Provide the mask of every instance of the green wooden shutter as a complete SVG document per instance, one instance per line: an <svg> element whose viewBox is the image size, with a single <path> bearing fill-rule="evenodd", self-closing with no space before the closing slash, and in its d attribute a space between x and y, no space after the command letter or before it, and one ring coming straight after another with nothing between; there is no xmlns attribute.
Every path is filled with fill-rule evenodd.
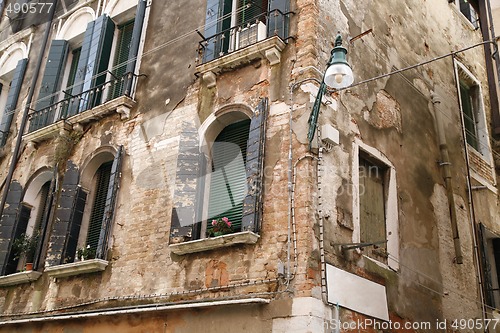
<svg viewBox="0 0 500 333"><path fill-rule="evenodd" d="M85 33L76 76L76 83L71 94L76 95L85 92L105 82L107 69L109 62L114 32L114 23L107 15L103 15L94 21L89 23ZM101 92L96 93L81 94L80 98L75 100L69 108L69 116L86 110L98 105L101 101Z"/></svg>
<svg viewBox="0 0 500 333"><path fill-rule="evenodd" d="M123 95L124 83L124 75L126 74L129 57L130 47L132 39L134 28L134 21L131 21L119 27L119 37L116 50L113 69L113 73L116 78L112 87L110 99L113 99Z"/></svg>
<svg viewBox="0 0 500 333"><path fill-rule="evenodd" d="M207 5L205 21L204 35L208 39L204 49L203 60L205 62L212 60L218 57L223 53L228 51L230 39L230 31L215 37L213 36L223 31L228 30L231 26L231 18L232 0L207 0Z"/></svg>
<svg viewBox="0 0 500 333"><path fill-rule="evenodd" d="M63 262L75 262L75 255L77 250L78 240L80 233L87 196L87 193L79 186L76 191L75 197L71 214L69 228L67 235L63 253Z"/></svg>
<svg viewBox="0 0 500 333"><path fill-rule="evenodd" d="M4 113L0 125L0 147L4 146L6 143L8 135L9 134L12 121L16 108L24 76L27 63L27 59L22 59L18 61L18 62L14 71L13 76L8 94L7 101L5 108L3 111Z"/></svg>
<svg viewBox="0 0 500 333"><path fill-rule="evenodd" d="M69 45L68 41L64 40L53 40L50 47L42 81L39 92L37 103L35 109L38 111L46 108L56 102L56 98L55 93L59 90L62 77L66 61ZM50 115L46 114L44 116L44 121L48 124L54 120L53 117L54 113L52 110ZM49 119L51 115L53 119Z"/></svg>
<svg viewBox="0 0 500 333"><path fill-rule="evenodd" d="M48 254L46 261L49 266L54 266L64 263L65 255L64 251L67 237L69 231L75 203L75 198L78 190L79 176L79 169L70 159L66 163L66 168L64 172L64 177L62 181L61 189L57 204L55 211L55 219L52 227L52 231L50 236Z"/></svg>
<svg viewBox="0 0 500 333"><path fill-rule="evenodd" d="M137 6L132 36L130 44L127 67L126 71L127 75L125 78L124 89L123 93L128 96L132 95L133 82L134 78L131 74L135 73L139 49L144 21L147 4L147 0L139 0Z"/></svg>
<svg viewBox="0 0 500 333"><path fill-rule="evenodd" d="M20 205L23 189L19 182L13 181L10 185L6 200L6 203L0 221L0 255L1 275L5 275L7 271L7 267L9 263L9 259L11 258L11 245L15 236L16 228L16 221L21 208Z"/></svg>
<svg viewBox="0 0 500 333"><path fill-rule="evenodd" d="M77 65L72 91L72 95L76 96L83 92L85 88L88 89L89 85L85 86L84 84L87 77L88 69L87 67L88 63L94 29L95 20L88 23L84 36ZM71 116L77 114L80 110L80 102L81 102L79 98L73 98L70 103L67 112L67 116Z"/></svg>
<svg viewBox="0 0 500 333"><path fill-rule="evenodd" d="M289 0L269 0L269 12L267 26L268 33L268 37L276 35L285 40L288 36L288 17L281 15L289 12Z"/></svg>
<svg viewBox="0 0 500 333"><path fill-rule="evenodd" d="M225 127L218 136L212 146L212 171L210 181L210 194L209 201L207 230L211 229L211 220L226 217L231 221L234 231L240 231L241 227L243 208L243 202L247 194L246 171L245 171L247 151L247 143L250 125L250 120L243 120Z"/></svg>
<svg viewBox="0 0 500 333"><path fill-rule="evenodd" d="M242 223L243 223L242 230L258 231L260 228L260 222L262 215L263 204L262 197L262 190L265 141L266 123L269 105L268 104L268 98L263 98L257 107L252 118L249 133L247 146L246 181L248 188L248 193L244 201Z"/></svg>

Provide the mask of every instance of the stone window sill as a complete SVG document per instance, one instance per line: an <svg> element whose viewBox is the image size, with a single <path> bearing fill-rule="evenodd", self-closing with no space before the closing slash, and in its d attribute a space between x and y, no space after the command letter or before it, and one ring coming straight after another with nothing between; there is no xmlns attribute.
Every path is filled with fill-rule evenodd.
<svg viewBox="0 0 500 333"><path fill-rule="evenodd" d="M185 242L177 244L173 244L169 245L169 249L174 253L178 255L182 255L192 253L207 251L219 248L231 246L238 244L255 244L261 236L250 231L245 231L236 233L224 235L216 237L208 238Z"/></svg>
<svg viewBox="0 0 500 333"><path fill-rule="evenodd" d="M12 274L5 276L0 277L0 287L3 287L15 285L27 283L34 281L36 281L42 274L41 272L35 271L24 271L18 273Z"/></svg>
<svg viewBox="0 0 500 333"><path fill-rule="evenodd" d="M66 264L49 267L44 268L46 273L47 271L48 276L56 278L62 278L76 275L92 273L102 271L104 271L108 264L108 261L100 259L90 259L88 260L80 261Z"/></svg>
<svg viewBox="0 0 500 333"><path fill-rule="evenodd" d="M136 102L131 98L127 96L121 96L105 103L70 117L56 122L32 132L28 133L24 135L24 141L29 142L38 143L58 136L62 132L69 131L76 125L80 125L99 120L109 114L115 112L121 114L121 119L128 119L130 115L130 110L135 106Z"/></svg>

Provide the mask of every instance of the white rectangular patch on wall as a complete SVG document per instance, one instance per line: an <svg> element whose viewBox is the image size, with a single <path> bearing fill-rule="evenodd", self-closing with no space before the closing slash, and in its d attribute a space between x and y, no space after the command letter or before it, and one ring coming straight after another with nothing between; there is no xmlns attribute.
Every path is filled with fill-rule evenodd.
<svg viewBox="0 0 500 333"><path fill-rule="evenodd" d="M389 320L386 291L385 286L373 282L366 279L337 268L326 263L327 297L328 303L341 306L360 313L379 319L387 321Z"/></svg>

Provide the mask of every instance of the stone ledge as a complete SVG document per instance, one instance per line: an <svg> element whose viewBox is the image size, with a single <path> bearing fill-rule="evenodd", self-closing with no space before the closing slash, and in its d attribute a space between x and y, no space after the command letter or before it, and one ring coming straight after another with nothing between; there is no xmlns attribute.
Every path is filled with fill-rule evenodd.
<svg viewBox="0 0 500 333"><path fill-rule="evenodd" d="M280 55L286 45L281 38L277 36L274 36L235 51L223 56L197 66L196 68L198 73L202 75L208 72L218 73L235 68L243 64L251 62L252 60L266 58L267 58L272 66L280 62Z"/></svg>
<svg viewBox="0 0 500 333"><path fill-rule="evenodd" d="M38 143L58 136L62 132L71 130L75 125L87 123L101 119L107 115L115 112L120 114L123 121L130 118L130 110L136 105L136 101L127 96L121 96L91 109L61 120L32 132L28 133L23 136L24 141Z"/></svg>
<svg viewBox="0 0 500 333"><path fill-rule="evenodd" d="M261 236L250 231L245 231L236 233L224 235L216 237L208 238L185 242L177 244L173 244L169 245L169 249L174 253L178 255L182 255L190 253L194 253L198 252L207 251L214 249L231 246L238 244L255 244Z"/></svg>
<svg viewBox="0 0 500 333"><path fill-rule="evenodd" d="M108 261L100 259L88 259L90 260L79 261L77 262L60 265L45 268L45 272L47 272L48 276L56 278L60 278L72 276L82 274L86 274L95 272L104 271L108 264Z"/></svg>
<svg viewBox="0 0 500 333"><path fill-rule="evenodd" d="M15 285L32 282L33 281L37 280L42 274L41 272L35 271L24 271L18 273L12 274L5 276L0 277L0 287L10 286Z"/></svg>
<svg viewBox="0 0 500 333"><path fill-rule="evenodd" d="M70 125L63 120L57 122L44 127L32 132L25 134L23 138L25 142L31 142L38 143L50 139L52 139L64 132L68 132L72 129L71 125Z"/></svg>

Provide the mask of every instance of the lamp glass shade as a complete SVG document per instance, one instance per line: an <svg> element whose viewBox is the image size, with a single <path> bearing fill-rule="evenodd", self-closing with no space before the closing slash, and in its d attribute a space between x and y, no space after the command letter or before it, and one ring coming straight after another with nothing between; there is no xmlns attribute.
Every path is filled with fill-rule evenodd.
<svg viewBox="0 0 500 333"><path fill-rule="evenodd" d="M349 86L353 83L354 79L352 70L349 65L344 62L334 63L328 67L325 74L324 81L327 86L331 88L339 89L344 88Z"/></svg>

